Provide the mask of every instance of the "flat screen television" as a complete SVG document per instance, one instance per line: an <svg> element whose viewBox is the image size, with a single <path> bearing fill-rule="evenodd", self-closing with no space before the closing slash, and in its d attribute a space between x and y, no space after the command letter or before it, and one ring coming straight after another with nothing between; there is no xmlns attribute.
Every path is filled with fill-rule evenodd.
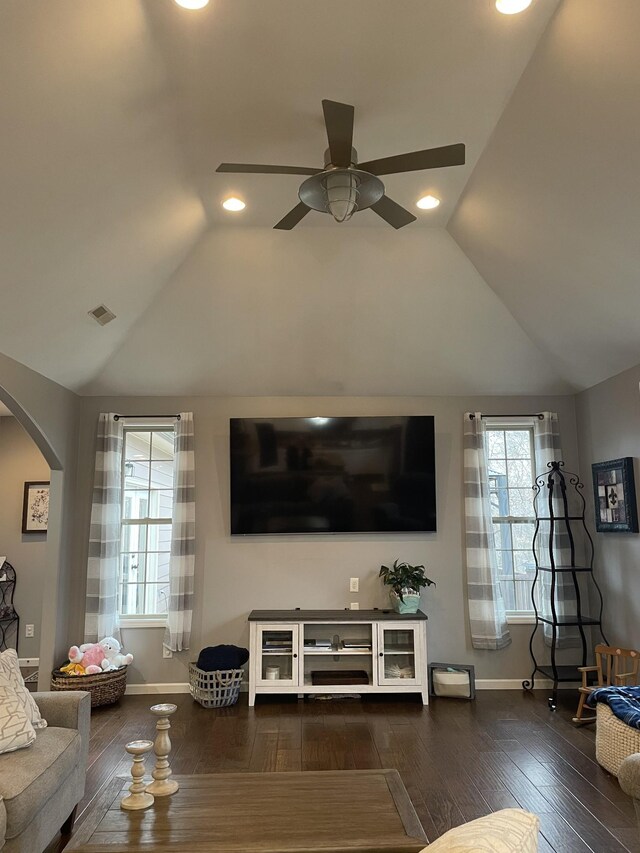
<svg viewBox="0 0 640 853"><path fill-rule="evenodd" d="M390 417L233 418L230 423L230 454L231 534L243 534L405 532L436 531L434 416L397 416Z"/></svg>

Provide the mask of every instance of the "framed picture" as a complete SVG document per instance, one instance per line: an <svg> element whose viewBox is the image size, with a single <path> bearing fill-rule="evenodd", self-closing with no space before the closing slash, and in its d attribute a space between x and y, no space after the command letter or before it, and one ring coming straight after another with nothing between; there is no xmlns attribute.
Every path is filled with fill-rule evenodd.
<svg viewBox="0 0 640 853"><path fill-rule="evenodd" d="M597 532L638 532L638 523L633 462L632 456L619 459L592 464L596 528Z"/></svg>
<svg viewBox="0 0 640 853"><path fill-rule="evenodd" d="M22 522L22 534L37 533L46 533L48 528L50 481L35 481L24 483L24 492Z"/></svg>

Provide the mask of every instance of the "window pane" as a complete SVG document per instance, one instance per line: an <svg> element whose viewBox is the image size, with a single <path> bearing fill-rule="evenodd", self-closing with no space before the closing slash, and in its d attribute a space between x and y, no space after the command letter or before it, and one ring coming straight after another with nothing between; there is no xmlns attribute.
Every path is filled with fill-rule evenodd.
<svg viewBox="0 0 640 853"><path fill-rule="evenodd" d="M144 581L145 573L145 561L146 557L144 553L127 553L121 555L120 566L121 564L121 581L124 583L132 583Z"/></svg>
<svg viewBox="0 0 640 853"><path fill-rule="evenodd" d="M149 526L148 542L147 549L150 551L170 551L171 547L171 524L153 524Z"/></svg>
<svg viewBox="0 0 640 853"><path fill-rule="evenodd" d="M149 518L171 518L173 505L173 490L151 490L149 501Z"/></svg>
<svg viewBox="0 0 640 853"><path fill-rule="evenodd" d="M153 431L153 438L151 459L155 460L173 460L174 454L174 449L175 435L172 429L171 431Z"/></svg>
<svg viewBox="0 0 640 853"><path fill-rule="evenodd" d="M490 500L492 512L492 517L504 517L509 515L509 504L507 490L505 489L497 489L490 494Z"/></svg>
<svg viewBox="0 0 640 853"><path fill-rule="evenodd" d="M509 459L507 463L508 471L508 483L509 487L526 487L531 488L533 484L533 480L530 460Z"/></svg>
<svg viewBox="0 0 640 853"><path fill-rule="evenodd" d="M159 614L168 612L169 586L167 582L163 584L148 584L146 590L145 613L150 614Z"/></svg>
<svg viewBox="0 0 640 853"><path fill-rule="evenodd" d="M147 573L146 578L147 582L168 582L169 578L169 565L170 555L166 552L149 552L146 557Z"/></svg>
<svg viewBox="0 0 640 853"><path fill-rule="evenodd" d="M517 609L515 605L515 598L514 585L512 581L501 581L501 587L505 609L509 611L512 610Z"/></svg>
<svg viewBox="0 0 640 853"><path fill-rule="evenodd" d="M126 490L123 503L123 519L142 519L148 517L149 498L149 494L148 490Z"/></svg>
<svg viewBox="0 0 640 853"><path fill-rule="evenodd" d="M145 431L141 432L125 431L125 460L149 460L151 451L151 432Z"/></svg>
<svg viewBox="0 0 640 853"><path fill-rule="evenodd" d="M531 552L535 525L531 523L514 523L512 526L512 531L513 547L517 549L528 550Z"/></svg>
<svg viewBox="0 0 640 853"><path fill-rule="evenodd" d="M518 488L509 490L509 514L518 517L533 517L534 513L533 506L533 493L530 488L526 489Z"/></svg>
<svg viewBox="0 0 640 853"><path fill-rule="evenodd" d="M132 552L146 551L147 547L147 525L131 524L129 525L122 525L121 544L121 553Z"/></svg>
<svg viewBox="0 0 640 853"><path fill-rule="evenodd" d="M154 461L151 465L151 488L173 489L173 461L161 461L163 462Z"/></svg>
<svg viewBox="0 0 640 853"><path fill-rule="evenodd" d="M532 611L533 607L531 597L531 581L521 581L517 580L514 585L515 589L515 606L511 609L523 611Z"/></svg>
<svg viewBox="0 0 640 853"><path fill-rule="evenodd" d="M490 479L495 477L498 478L502 477L502 482L496 482L497 486L507 486L506 480L507 466L506 460L502 459L488 459L488 472Z"/></svg>
<svg viewBox="0 0 640 853"><path fill-rule="evenodd" d="M134 584L130 583L121 585L121 599L120 612L124 615L134 615L144 613L144 584Z"/></svg>
<svg viewBox="0 0 640 853"><path fill-rule="evenodd" d="M511 527L510 523L494 523L494 528L496 548L503 550L509 550L512 548Z"/></svg>
<svg viewBox="0 0 640 853"><path fill-rule="evenodd" d="M511 459L530 459L531 455L531 435L530 430L508 430L505 435L506 443L506 455Z"/></svg>
<svg viewBox="0 0 640 853"><path fill-rule="evenodd" d="M150 463L136 460L125 462L124 471L125 469L125 489L141 489L148 488L149 484L149 471Z"/></svg>
<svg viewBox="0 0 640 853"><path fill-rule="evenodd" d="M533 580L535 573L535 562L531 551L514 551L513 554L515 575L517 580L523 580L526 578Z"/></svg>
<svg viewBox="0 0 640 853"><path fill-rule="evenodd" d="M487 454L490 459L505 457L505 446L504 431L500 430L487 430L486 434L487 438Z"/></svg>

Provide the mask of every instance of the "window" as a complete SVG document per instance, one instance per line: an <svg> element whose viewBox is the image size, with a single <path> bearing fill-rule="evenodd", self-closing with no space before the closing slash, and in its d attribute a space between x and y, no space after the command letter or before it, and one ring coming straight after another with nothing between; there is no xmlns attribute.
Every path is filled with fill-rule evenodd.
<svg viewBox="0 0 640 853"><path fill-rule="evenodd" d="M121 538L118 607L121 617L158 616L166 614L168 608L172 513L173 507L173 477L174 431L166 428L130 429L125 428L123 453Z"/></svg>
<svg viewBox="0 0 640 853"><path fill-rule="evenodd" d="M494 421L487 425L487 458L490 498L493 521L498 569L507 615L513 617L533 615L531 589L535 574L535 563L532 551L532 546L535 524L532 487L536 470L534 454L533 426L528 424L508 425Z"/></svg>

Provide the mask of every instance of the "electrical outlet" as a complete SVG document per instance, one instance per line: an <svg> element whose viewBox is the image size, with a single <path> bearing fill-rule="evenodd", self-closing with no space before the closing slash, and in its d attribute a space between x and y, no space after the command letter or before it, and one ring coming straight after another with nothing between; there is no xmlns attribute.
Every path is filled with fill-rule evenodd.
<svg viewBox="0 0 640 853"><path fill-rule="evenodd" d="M33 624L27 624L25 627L25 637L28 638L34 638L35 634L35 628Z"/></svg>
<svg viewBox="0 0 640 853"><path fill-rule="evenodd" d="M170 649L165 646L163 646L163 657L164 659L168 659L173 657L173 653Z"/></svg>
<svg viewBox="0 0 640 853"><path fill-rule="evenodd" d="M359 610L359 602L351 602L350 607L351 610Z"/></svg>
<svg viewBox="0 0 640 853"><path fill-rule="evenodd" d="M350 577L350 582L349 591L351 592L355 592L355 593L359 592L359 578L357 577L352 577L351 579Z"/></svg>

